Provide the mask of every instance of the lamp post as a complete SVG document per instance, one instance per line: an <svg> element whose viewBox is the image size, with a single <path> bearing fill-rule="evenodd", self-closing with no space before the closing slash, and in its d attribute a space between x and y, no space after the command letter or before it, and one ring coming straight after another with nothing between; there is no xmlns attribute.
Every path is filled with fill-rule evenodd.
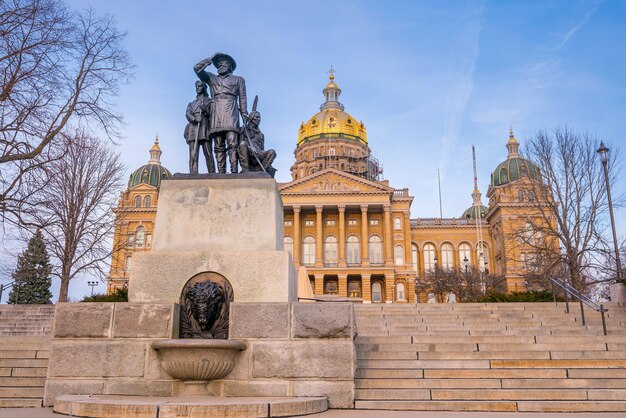
<svg viewBox="0 0 626 418"><path fill-rule="evenodd" d="M98 286L98 282L96 281L88 281L88 284L91 288L91 296L93 296L94 288L96 286Z"/></svg>
<svg viewBox="0 0 626 418"><path fill-rule="evenodd" d="M613 238L615 255L617 275L617 280L621 280L623 278L622 274L620 257L615 226L610 188L608 173L608 155L609 149L605 146L602 140L600 146L597 152L599 155L601 163L602 163L604 172L607 195Z"/></svg>

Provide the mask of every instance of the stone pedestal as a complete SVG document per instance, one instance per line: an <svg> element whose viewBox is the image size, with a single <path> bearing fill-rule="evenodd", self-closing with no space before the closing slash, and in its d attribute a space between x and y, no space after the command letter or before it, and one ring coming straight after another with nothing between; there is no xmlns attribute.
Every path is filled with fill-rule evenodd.
<svg viewBox="0 0 626 418"><path fill-rule="evenodd" d="M287 302L297 300L297 276L288 252L283 249L283 208L276 182L270 178L238 178L176 179L162 181L155 226L153 248L150 253L134 253L129 285L129 300L133 302L178 302L184 285L190 278L199 273L210 271L223 275L233 287L235 302Z"/></svg>

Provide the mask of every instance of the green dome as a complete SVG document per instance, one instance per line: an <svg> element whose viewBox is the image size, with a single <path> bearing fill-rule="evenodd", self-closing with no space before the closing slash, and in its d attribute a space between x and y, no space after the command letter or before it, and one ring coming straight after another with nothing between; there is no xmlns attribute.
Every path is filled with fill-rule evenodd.
<svg viewBox="0 0 626 418"><path fill-rule="evenodd" d="M140 184L148 184L158 188L160 188L161 180L170 178L171 174L169 170L160 164L146 164L131 173L128 183L128 188L136 186Z"/></svg>
<svg viewBox="0 0 626 418"><path fill-rule="evenodd" d="M463 213L461 217L462 218L472 219L476 219L476 212L473 205L466 210ZM487 207L481 204L479 210L481 219L485 218L488 211Z"/></svg>
<svg viewBox="0 0 626 418"><path fill-rule="evenodd" d="M498 165L491 176L491 186L501 186L520 179L523 177L528 177L534 180L540 180L541 178L540 172L536 165L526 159L519 157L511 157Z"/></svg>
<svg viewBox="0 0 626 418"><path fill-rule="evenodd" d="M131 173L128 183L128 188L136 186L140 184L147 184L159 188L161 183L161 180L171 178L172 175L168 169L161 165L160 160L161 152L158 141L158 136L157 134L154 144L149 151L150 157L148 164L142 166Z"/></svg>

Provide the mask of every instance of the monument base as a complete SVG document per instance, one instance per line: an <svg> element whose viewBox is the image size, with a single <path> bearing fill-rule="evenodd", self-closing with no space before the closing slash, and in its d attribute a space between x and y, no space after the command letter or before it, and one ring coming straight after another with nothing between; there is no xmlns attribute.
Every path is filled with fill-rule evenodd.
<svg viewBox="0 0 626 418"><path fill-rule="evenodd" d="M284 302L297 301L297 276L295 268L287 251L196 251L190 252L168 251L136 254L133 268L140 273L132 274L129 286L129 300L133 302L178 302L184 285L191 277L203 272L215 272L224 276L230 283L234 291L234 300L238 302Z"/></svg>
<svg viewBox="0 0 626 418"><path fill-rule="evenodd" d="M283 250L283 211L282 202L275 180L258 174L252 175L238 175L180 176L162 182L155 224L152 252L134 253L129 283L129 301L134 302L179 302L182 290L186 282L198 273L215 272L225 277L233 287L235 302L297 302L297 274L288 252Z"/></svg>

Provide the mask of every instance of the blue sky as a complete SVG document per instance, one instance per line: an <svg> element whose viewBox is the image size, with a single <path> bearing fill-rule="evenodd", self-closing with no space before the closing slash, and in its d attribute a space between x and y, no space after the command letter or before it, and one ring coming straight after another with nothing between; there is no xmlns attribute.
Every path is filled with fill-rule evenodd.
<svg viewBox="0 0 626 418"><path fill-rule="evenodd" d="M459 216L471 204L472 176L471 144L477 147L479 185L485 202L490 173L506 156L505 145L510 124L521 143L538 130L565 126L594 134L625 151L626 77L626 1L325 1L319 2L259 1L159 1L102 0L89 3L100 13L115 14L119 26L129 32L125 44L136 67L136 78L122 90L117 106L125 118L124 139L119 147L129 171L147 162L149 150L157 130L163 152L162 163L173 172L187 170L187 149L182 137L185 105L194 97L194 63L218 51L230 53L237 61L236 74L245 77L249 96L258 95L267 146L277 149L277 181L289 181L298 127L318 110L331 63L336 70L336 81L343 91L340 99L349 113L366 124L371 148L384 167L384 177L396 188L408 187L414 197L412 217L438 217L437 169L441 170L443 213L446 217ZM626 234L625 210L615 212L620 233ZM626 180L614 186L614 195L626 193ZM71 293L89 292L87 287L76 283ZM70 1L72 7L86 7L87 1Z"/></svg>

